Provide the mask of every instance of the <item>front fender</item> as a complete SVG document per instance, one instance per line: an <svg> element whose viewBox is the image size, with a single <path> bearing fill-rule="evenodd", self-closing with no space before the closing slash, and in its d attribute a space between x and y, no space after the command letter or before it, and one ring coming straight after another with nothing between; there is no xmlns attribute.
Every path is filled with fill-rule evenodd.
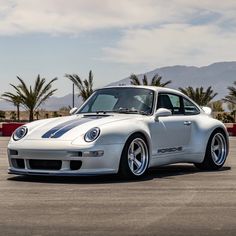
<svg viewBox="0 0 236 236"><path fill-rule="evenodd" d="M96 144L100 145L115 144L125 144L128 138L133 134L138 132L143 134L146 138L148 142L149 145L151 141L150 138L150 133L147 125L144 121L140 120L138 120L134 122L132 121L127 121L112 123L107 125L103 125L101 128L101 134L99 138L97 139Z"/></svg>

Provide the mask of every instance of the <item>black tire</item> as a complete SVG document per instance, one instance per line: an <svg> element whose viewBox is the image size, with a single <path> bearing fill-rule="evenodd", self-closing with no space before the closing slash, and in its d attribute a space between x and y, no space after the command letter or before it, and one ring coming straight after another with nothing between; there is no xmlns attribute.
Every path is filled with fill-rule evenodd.
<svg viewBox="0 0 236 236"><path fill-rule="evenodd" d="M219 130L215 130L211 135L208 141L205 155L204 159L202 163L195 163L195 165L198 169L203 170L217 170L221 168L224 164L226 160L228 153L228 145L226 135L224 131L217 129ZM216 147L219 146L219 151L218 149L216 150L212 147ZM216 158L217 156L218 158L218 159Z"/></svg>
<svg viewBox="0 0 236 236"><path fill-rule="evenodd" d="M145 175L147 171L149 162L149 153L148 146L145 139L143 135L137 133L129 137L123 149L120 161L119 170L119 175L123 178L128 179L132 179L139 178ZM141 151L139 154L135 155L135 151L137 152L140 147ZM134 144L133 149L133 153L132 150L132 144ZM139 168L138 166L141 162L141 166ZM133 169L132 171L132 167L133 165Z"/></svg>

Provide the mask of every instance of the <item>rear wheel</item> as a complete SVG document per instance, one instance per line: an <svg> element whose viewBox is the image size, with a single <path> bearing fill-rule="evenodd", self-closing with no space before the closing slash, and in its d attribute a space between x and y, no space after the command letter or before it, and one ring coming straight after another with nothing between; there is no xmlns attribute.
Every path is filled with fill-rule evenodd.
<svg viewBox="0 0 236 236"><path fill-rule="evenodd" d="M216 170L221 168L224 164L226 160L228 152L228 148L226 139L225 134L223 131L218 130L214 132L213 133L210 137L207 145L206 154L205 153L204 161L201 163L196 163L195 166L200 169L205 170Z"/></svg>
<svg viewBox="0 0 236 236"><path fill-rule="evenodd" d="M143 176L145 174L148 167L149 159L149 154L147 145L145 140L143 136L139 134L133 134L127 141L124 147L121 158L120 163L119 173L120 173L122 177L129 178L135 178Z"/></svg>

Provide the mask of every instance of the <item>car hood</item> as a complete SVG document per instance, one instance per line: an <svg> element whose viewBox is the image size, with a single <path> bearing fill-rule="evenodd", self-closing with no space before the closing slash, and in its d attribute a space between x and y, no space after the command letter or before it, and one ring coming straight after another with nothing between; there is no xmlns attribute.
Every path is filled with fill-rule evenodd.
<svg viewBox="0 0 236 236"><path fill-rule="evenodd" d="M76 115L65 117L56 118L42 121L38 123L32 123L28 125L29 130L28 134L24 139L47 140L51 139L56 140L73 140L79 136L84 134L92 128L96 127L100 127L104 125L109 123L114 122L130 119L132 119L132 117L124 115L114 114L116 115Z"/></svg>

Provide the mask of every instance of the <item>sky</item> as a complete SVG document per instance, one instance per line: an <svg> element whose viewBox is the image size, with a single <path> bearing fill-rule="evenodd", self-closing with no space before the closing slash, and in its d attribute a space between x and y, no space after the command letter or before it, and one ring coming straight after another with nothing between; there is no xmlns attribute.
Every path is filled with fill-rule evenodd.
<svg viewBox="0 0 236 236"><path fill-rule="evenodd" d="M20 77L28 84L33 84L38 74L50 81L53 77L59 77L54 86L58 89L56 96L63 96L71 92L71 82L64 77L65 73L76 73L83 79L87 78L90 69L94 74L94 84L96 88L101 87L126 77L132 73L139 74L164 66L179 65L186 65L201 66L221 61L236 61L236 0L118 0L0 0L0 94L7 91L12 91L9 83L18 84L16 76Z"/></svg>

